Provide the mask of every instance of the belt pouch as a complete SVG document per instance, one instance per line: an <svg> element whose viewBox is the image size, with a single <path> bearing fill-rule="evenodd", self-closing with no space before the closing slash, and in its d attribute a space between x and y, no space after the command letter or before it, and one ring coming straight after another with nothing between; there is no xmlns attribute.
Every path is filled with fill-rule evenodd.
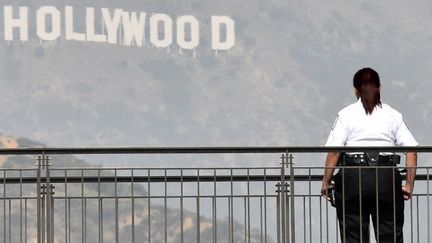
<svg viewBox="0 0 432 243"><path fill-rule="evenodd" d="M365 152L364 155L366 163L370 166L377 166L379 161L379 152Z"/></svg>

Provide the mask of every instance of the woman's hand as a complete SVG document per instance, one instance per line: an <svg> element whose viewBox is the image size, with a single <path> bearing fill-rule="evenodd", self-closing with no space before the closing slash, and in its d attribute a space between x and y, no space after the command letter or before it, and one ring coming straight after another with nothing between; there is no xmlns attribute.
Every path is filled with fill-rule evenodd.
<svg viewBox="0 0 432 243"><path fill-rule="evenodd" d="M322 183L321 191L321 195L325 197L327 201L332 201L331 191L334 189L334 184L332 182L328 182L324 181Z"/></svg>
<svg viewBox="0 0 432 243"><path fill-rule="evenodd" d="M412 190L411 185L407 184L403 186L402 185L402 189L404 200L410 200L412 197Z"/></svg>

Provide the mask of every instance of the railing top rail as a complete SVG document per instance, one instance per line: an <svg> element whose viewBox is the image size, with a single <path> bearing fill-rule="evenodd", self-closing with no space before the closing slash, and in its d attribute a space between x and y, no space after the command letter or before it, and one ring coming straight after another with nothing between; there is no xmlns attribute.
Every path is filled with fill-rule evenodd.
<svg viewBox="0 0 432 243"><path fill-rule="evenodd" d="M167 176L159 175L154 175L150 176L144 175L124 175L120 176L110 175L97 176L93 175L77 176L78 175L58 176L50 176L50 183L104 183L145 182L222 182L267 182L275 181L279 183L282 179L281 174L275 174L267 175L259 174L257 175L202 175L198 176L194 175L182 175L184 176L174 175ZM6 184L37 183L38 178L34 176L24 176L20 177L14 176L0 177L0 183ZM304 181L302 182L322 181L322 174L299 174L293 176L294 181L297 182ZM429 182L431 176L427 174L418 174L416 177L416 181L425 181ZM41 182L46 182L46 177L40 178ZM289 180L291 176L285 175L285 180ZM402 175L402 179L406 180L406 175Z"/></svg>
<svg viewBox="0 0 432 243"><path fill-rule="evenodd" d="M242 146L233 146L231 147L111 147L61 148L26 148L4 149L0 149L0 155L13 155L62 154L210 154L243 153L247 154L268 153L312 153L335 152L360 152L369 151L392 152L417 152L432 153L432 146L427 146L385 147L336 147L314 146Z"/></svg>

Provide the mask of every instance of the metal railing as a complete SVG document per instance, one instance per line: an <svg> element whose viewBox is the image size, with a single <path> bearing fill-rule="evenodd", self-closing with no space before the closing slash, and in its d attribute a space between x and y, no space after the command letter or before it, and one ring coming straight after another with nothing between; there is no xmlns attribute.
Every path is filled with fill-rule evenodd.
<svg viewBox="0 0 432 243"><path fill-rule="evenodd" d="M332 151L350 152L359 151L382 151L401 152L414 151L432 153L432 147L370 147L249 147L153 148L52 148L0 149L0 155L23 156L37 155L35 168L0 168L0 242L36 242L41 243L66 242L193 242L269 242L341 242L335 209L320 195L321 180L324 167L311 167L301 166L301 161L294 162L294 153L320 153ZM221 153L246 154L264 153L280 154L280 161L274 161L275 166L252 167L151 168L147 167L121 168L83 167L79 168L57 167L50 156L70 154L76 155L83 154L217 154ZM416 192L411 200L406 203L404 234L405 242L431 242L430 185L430 167L418 167L418 175L416 179Z"/></svg>

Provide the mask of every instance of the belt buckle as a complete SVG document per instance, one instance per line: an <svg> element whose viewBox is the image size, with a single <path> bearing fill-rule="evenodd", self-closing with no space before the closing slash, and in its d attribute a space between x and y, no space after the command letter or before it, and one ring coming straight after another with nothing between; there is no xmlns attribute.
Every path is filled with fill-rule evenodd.
<svg viewBox="0 0 432 243"><path fill-rule="evenodd" d="M368 165L371 166L377 166L379 161L379 152L367 152L363 153L365 154L365 159Z"/></svg>

